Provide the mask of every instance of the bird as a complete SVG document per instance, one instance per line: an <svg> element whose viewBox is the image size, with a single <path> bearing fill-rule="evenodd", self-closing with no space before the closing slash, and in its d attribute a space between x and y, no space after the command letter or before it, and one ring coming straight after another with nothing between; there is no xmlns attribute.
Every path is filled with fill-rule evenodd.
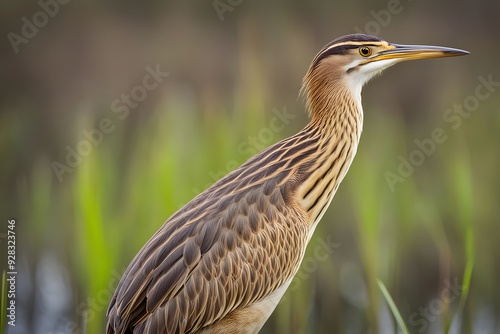
<svg viewBox="0 0 500 334"><path fill-rule="evenodd" d="M322 48L314 58L303 80L301 89L310 121L301 131L263 150L205 190L172 215L147 242L129 264L115 290L107 311L106 333L178 333L222 334L229 333L258 333L272 313L298 270L308 244L318 223L324 215L355 156L362 131L363 117L361 90L365 83L385 69L402 61L465 55L470 52L453 48L433 46L393 44L378 37L365 34L351 34L336 39Z"/></svg>

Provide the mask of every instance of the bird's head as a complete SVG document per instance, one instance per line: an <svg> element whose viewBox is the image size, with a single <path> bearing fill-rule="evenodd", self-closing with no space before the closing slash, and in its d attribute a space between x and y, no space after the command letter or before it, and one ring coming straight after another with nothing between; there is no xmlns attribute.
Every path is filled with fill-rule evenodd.
<svg viewBox="0 0 500 334"><path fill-rule="evenodd" d="M390 43L378 37L364 34L353 34L344 36L336 39L324 47L315 57L303 81L303 91L306 95L310 112L314 113L314 107L320 108L325 106L315 104L338 98L335 94L350 94L354 100L360 100L360 95L363 85L376 75L380 73L385 69L401 61L431 58L448 57L468 54L467 51L451 48L435 46L413 45L403 45Z"/></svg>

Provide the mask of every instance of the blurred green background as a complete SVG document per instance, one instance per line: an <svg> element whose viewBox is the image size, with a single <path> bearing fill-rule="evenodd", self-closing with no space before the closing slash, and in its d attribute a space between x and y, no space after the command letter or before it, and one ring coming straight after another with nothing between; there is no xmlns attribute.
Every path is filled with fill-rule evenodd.
<svg viewBox="0 0 500 334"><path fill-rule="evenodd" d="M383 282L410 333L500 333L500 289L496 286L500 272L500 174L500 72L498 56L500 2L496 1L326 1L242 1L238 0L145 2L131 1L92 2L43 0L39 2L5 1L0 5L0 133L1 180L0 205L4 220L0 241L6 255L7 219L16 219L17 264L16 327L7 326L7 333L103 333L106 308L120 276L138 250L169 216L205 188L263 148L300 130L308 121L302 98L297 98L301 80L315 54L329 41L344 34L359 32L375 34L395 43L442 45L470 50L470 56L405 63L390 69L363 89L364 131L356 159L310 244L300 272L261 333L395 333L401 331L376 280ZM153 89L148 74L157 69L165 73ZM6 256L1 255L0 262L5 269Z"/></svg>

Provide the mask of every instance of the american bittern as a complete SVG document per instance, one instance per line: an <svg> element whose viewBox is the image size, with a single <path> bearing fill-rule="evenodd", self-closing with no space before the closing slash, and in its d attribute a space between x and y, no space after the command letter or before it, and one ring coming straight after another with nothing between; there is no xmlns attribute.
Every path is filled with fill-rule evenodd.
<svg viewBox="0 0 500 334"><path fill-rule="evenodd" d="M303 90L311 119L309 124L298 133L275 144L256 155L203 192L170 217L143 247L128 266L113 296L108 311L107 333L257 333L271 314L299 268L307 245L317 224L325 213L339 185L346 174L355 155L362 129L363 115L361 103L361 88L370 78L395 63L406 60L464 55L469 52L444 47L401 45L389 43L377 37L361 34L340 37L324 47L314 59L303 81Z"/></svg>

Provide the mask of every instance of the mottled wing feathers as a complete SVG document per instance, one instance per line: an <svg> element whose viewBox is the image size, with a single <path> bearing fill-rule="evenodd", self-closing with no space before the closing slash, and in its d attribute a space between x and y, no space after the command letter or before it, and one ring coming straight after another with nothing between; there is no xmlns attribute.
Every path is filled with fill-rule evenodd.
<svg viewBox="0 0 500 334"><path fill-rule="evenodd" d="M290 168L282 168L301 155L294 147L301 143L284 148L283 143L279 143L249 161L198 196L170 218L140 251L129 266L118 286L108 311L108 333L184 333L195 332L216 322L235 309L241 308L265 297L294 275L299 265L307 239L308 227L304 215L291 199L291 186L283 180L293 180L295 171ZM254 168L264 160L270 168Z"/></svg>

